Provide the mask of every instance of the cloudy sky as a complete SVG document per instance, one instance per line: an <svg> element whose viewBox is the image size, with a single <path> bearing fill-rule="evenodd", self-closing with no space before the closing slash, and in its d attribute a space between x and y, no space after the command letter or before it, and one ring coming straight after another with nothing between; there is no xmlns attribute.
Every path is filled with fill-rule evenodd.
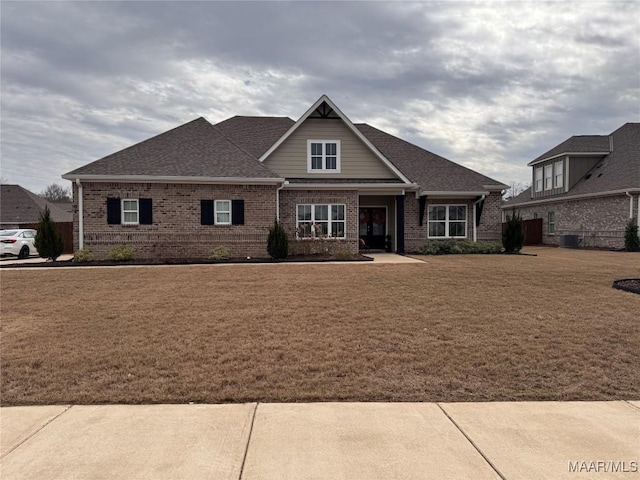
<svg viewBox="0 0 640 480"><path fill-rule="evenodd" d="M1 2L1 22L1 171L3 180L40 192L49 183L70 184L60 178L63 173L203 115L213 123L235 115L264 115L300 117L317 98L326 93L352 121L371 124L505 183L531 181L525 163L574 134L608 134L627 121L640 122L640 1L533 2L256 2Z"/></svg>

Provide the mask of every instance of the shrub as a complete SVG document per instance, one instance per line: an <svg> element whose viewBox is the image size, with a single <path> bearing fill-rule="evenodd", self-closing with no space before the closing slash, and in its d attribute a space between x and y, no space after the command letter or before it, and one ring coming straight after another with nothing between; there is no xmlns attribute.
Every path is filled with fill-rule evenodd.
<svg viewBox="0 0 640 480"><path fill-rule="evenodd" d="M624 237L625 241L625 250L635 252L640 251L640 240L638 236L638 225L633 219L628 222L625 228L625 233Z"/></svg>
<svg viewBox="0 0 640 480"><path fill-rule="evenodd" d="M269 233L267 241L267 250L272 259L282 259L288 257L288 240L287 233L279 222L275 219L273 227L269 229Z"/></svg>
<svg viewBox="0 0 640 480"><path fill-rule="evenodd" d="M127 261L133 259L134 253L133 249L126 245L121 245L113 248L109 251L108 259L114 261Z"/></svg>
<svg viewBox="0 0 640 480"><path fill-rule="evenodd" d="M37 232L34 243L40 257L50 259L54 261L62 254L64 247L64 241L62 237L57 231L55 223L51 218L49 209L46 205L45 208L39 215L39 223Z"/></svg>
<svg viewBox="0 0 640 480"><path fill-rule="evenodd" d="M211 255L212 260L218 261L222 261L229 260L230 256L230 253L227 247L223 246L219 246L214 249L212 256Z"/></svg>
<svg viewBox="0 0 640 480"><path fill-rule="evenodd" d="M93 260L93 255L89 250L83 249L81 249L76 252L75 252L73 260L78 263L87 262Z"/></svg>
<svg viewBox="0 0 640 480"><path fill-rule="evenodd" d="M507 213L506 226L502 234L502 243L506 253L517 253L521 250L524 243L524 236L522 228L522 219L517 211L513 210L510 217Z"/></svg>
<svg viewBox="0 0 640 480"><path fill-rule="evenodd" d="M341 251L343 252L338 252L334 254L334 258L337 260L352 260L354 259L354 255L348 252L347 252Z"/></svg>
<svg viewBox="0 0 640 480"><path fill-rule="evenodd" d="M495 242L475 242L467 240L427 240L420 249L420 253L424 255L460 254L494 254L501 253L502 249L501 245Z"/></svg>

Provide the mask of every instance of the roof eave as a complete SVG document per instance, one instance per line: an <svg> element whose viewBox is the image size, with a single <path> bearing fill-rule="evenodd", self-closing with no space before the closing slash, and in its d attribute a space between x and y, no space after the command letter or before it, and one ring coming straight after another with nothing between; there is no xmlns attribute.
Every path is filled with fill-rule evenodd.
<svg viewBox="0 0 640 480"><path fill-rule="evenodd" d="M622 189L607 191L573 195L562 195L549 198L545 198L530 200L524 202L514 203L507 203L501 206L502 210L514 207L529 206L541 204L550 203L561 201L576 200L587 198L593 198L628 194L640 194L640 188L629 188L627 189Z"/></svg>
<svg viewBox="0 0 640 480"><path fill-rule="evenodd" d="M540 159L529 162L526 166L533 166L540 163L560 157L567 156L577 157L580 156L601 156L603 157L608 155L612 152L609 151L604 152L564 152L554 155Z"/></svg>
<svg viewBox="0 0 640 480"><path fill-rule="evenodd" d="M415 191L420 187L416 184L412 183L407 184L405 183L336 183L327 182L321 184L317 183L289 183L285 181L284 189L294 190L298 190L302 189L307 190L371 190L396 190Z"/></svg>
<svg viewBox="0 0 640 480"><path fill-rule="evenodd" d="M448 198L475 197L484 195L488 195L492 192L488 189L487 190L469 191L421 191L419 192L421 196L433 197Z"/></svg>
<svg viewBox="0 0 640 480"><path fill-rule="evenodd" d="M74 181L109 182L135 183L139 182L146 183L187 183L192 184L196 183L205 184L282 184L285 179L274 177L270 178L232 177L185 176L164 176L142 175L106 175L76 174L70 173L61 176L64 179Z"/></svg>
<svg viewBox="0 0 640 480"><path fill-rule="evenodd" d="M291 128L270 147L259 159L260 162L264 162L291 134L297 130L300 126L323 102L327 103L354 134L358 138L400 179L406 184L413 183L388 159L364 136L346 116L331 100L327 95L322 95L294 124Z"/></svg>

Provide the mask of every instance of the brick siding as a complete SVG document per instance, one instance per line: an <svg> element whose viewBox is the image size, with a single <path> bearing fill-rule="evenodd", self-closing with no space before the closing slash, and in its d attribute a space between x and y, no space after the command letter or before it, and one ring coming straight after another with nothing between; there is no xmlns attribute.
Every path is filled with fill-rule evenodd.
<svg viewBox="0 0 640 480"><path fill-rule="evenodd" d="M133 247L135 258L209 258L216 247L223 246L228 248L232 257L242 256L267 257L266 246L268 231L276 215L275 202L276 186L239 185L158 184L153 183L83 183L84 235L84 248L91 251L96 259L105 259L114 246L127 245ZM153 203L153 224L129 226L107 224L106 201L107 197L128 198L151 198ZM202 199L234 200L244 199L245 225L200 225L200 203ZM74 183L74 251L78 249L78 220L77 187Z"/></svg>
<svg viewBox="0 0 640 480"><path fill-rule="evenodd" d="M559 245L561 235L569 234L578 235L581 240L580 246L587 247L612 248L624 248L624 231L629 219L629 197L625 195L561 201L521 207L517 207L523 219L541 218L543 222L543 243ZM555 233L549 235L548 216L549 211L555 212ZM633 203L633 216L637 219L637 208L638 196L634 196Z"/></svg>

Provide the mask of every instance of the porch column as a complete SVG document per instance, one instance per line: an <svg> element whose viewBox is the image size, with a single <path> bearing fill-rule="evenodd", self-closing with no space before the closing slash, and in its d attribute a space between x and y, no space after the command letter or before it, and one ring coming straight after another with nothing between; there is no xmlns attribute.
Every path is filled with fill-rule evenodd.
<svg viewBox="0 0 640 480"><path fill-rule="evenodd" d="M396 253L401 254L405 254L405 248L404 241L405 237L404 228L405 221L404 216L404 209L405 195L396 195L396 229L397 233L396 244Z"/></svg>

